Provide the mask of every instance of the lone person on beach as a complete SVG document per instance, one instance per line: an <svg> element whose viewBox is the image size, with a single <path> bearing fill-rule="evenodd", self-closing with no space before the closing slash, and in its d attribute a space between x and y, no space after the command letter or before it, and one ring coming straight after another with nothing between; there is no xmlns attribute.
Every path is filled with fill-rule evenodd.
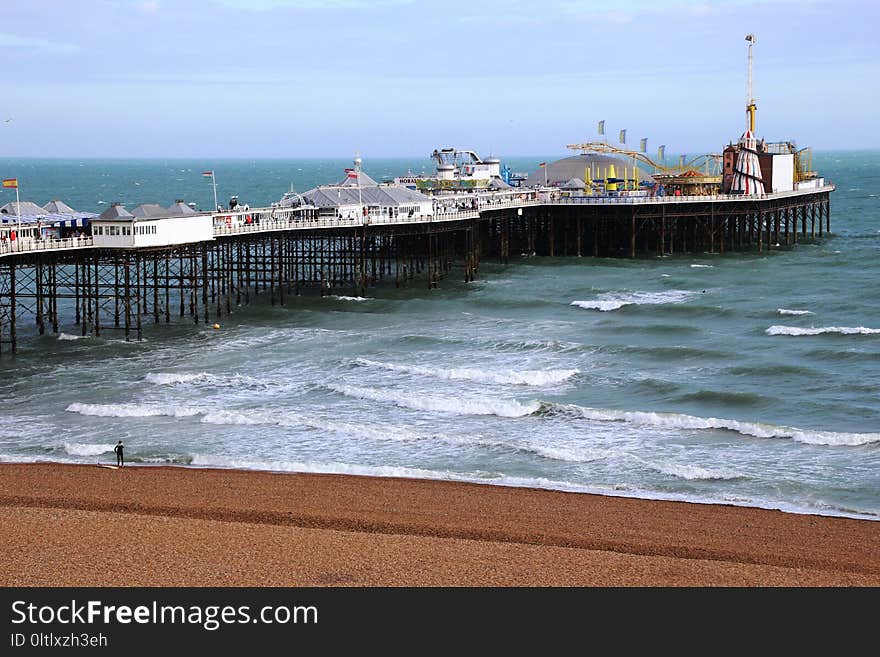
<svg viewBox="0 0 880 657"><path fill-rule="evenodd" d="M114 449L117 457L117 466L124 466L124 454L123 456L124 447L123 443L120 439Z"/></svg>

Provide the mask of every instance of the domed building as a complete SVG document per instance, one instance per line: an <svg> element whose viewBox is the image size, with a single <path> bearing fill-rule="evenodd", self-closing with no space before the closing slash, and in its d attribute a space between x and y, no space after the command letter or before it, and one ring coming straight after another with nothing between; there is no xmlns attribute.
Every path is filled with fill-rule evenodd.
<svg viewBox="0 0 880 657"><path fill-rule="evenodd" d="M561 186L574 179L584 180L586 171L592 167L591 177L596 181L608 177L611 166L615 168L614 175L618 178L623 178L625 167L627 180L632 178L633 163L632 159L624 157L594 153L584 153L556 160L529 174L528 178L523 182L523 186L536 186L545 184L545 167L547 185ZM639 182L653 182L652 173L641 166L639 166Z"/></svg>

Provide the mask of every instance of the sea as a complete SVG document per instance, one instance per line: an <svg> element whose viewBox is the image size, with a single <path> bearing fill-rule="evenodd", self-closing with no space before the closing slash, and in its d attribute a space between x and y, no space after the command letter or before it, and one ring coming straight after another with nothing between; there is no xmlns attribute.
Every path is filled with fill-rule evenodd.
<svg viewBox="0 0 880 657"><path fill-rule="evenodd" d="M442 479L635 497L754 506L803 513L878 519L880 509L880 151L815 152L813 166L832 182L832 235L763 253L688 254L624 259L513 256L507 266L484 259L472 284L458 267L438 288L384 286L322 298L316 293L286 299L283 308L260 299L222 319L220 331L182 320L156 327L147 322L144 341L126 343L120 334L81 338L63 306L61 334L40 336L22 321L19 355L0 354L0 461L114 463L113 444L123 439L131 463ZM275 160L0 160L0 175L20 180L22 200L61 199L76 209L99 212L110 203L193 201L205 209L213 206L213 190L201 172L214 169L221 202L234 194L253 207L271 203L292 187L299 191L342 179L349 159ZM428 158L366 159L364 170L378 180L432 168ZM535 170L544 157L506 159L513 170ZM4 189L0 203L15 199Z"/></svg>

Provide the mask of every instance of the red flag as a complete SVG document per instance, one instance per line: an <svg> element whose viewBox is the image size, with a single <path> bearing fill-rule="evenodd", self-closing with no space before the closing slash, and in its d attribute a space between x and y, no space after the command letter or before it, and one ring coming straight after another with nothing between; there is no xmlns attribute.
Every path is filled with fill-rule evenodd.
<svg viewBox="0 0 880 657"><path fill-rule="evenodd" d="M345 172L347 176L347 178L358 178L358 176L357 172L353 169L345 169Z"/></svg>
<svg viewBox="0 0 880 657"><path fill-rule="evenodd" d="M539 164L539 167L546 167L546 162L543 162Z"/></svg>
<svg viewBox="0 0 880 657"><path fill-rule="evenodd" d="M206 172L202 172L201 176L202 175L206 177L213 177L214 173L213 171L204 171Z"/></svg>

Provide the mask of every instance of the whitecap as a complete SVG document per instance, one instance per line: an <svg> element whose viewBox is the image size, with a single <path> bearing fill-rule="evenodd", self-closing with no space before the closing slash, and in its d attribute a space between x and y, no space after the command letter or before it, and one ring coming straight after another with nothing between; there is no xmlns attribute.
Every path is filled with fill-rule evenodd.
<svg viewBox="0 0 880 657"><path fill-rule="evenodd" d="M778 308L777 310L778 314L783 315L796 316L811 315L815 314L811 311L807 310L802 310Z"/></svg>
<svg viewBox="0 0 880 657"><path fill-rule="evenodd" d="M834 326L824 327L814 327L804 328L780 325L774 325L765 330L766 335L810 336L825 334L860 335L873 335L880 334L880 329L861 327L838 327Z"/></svg>
<svg viewBox="0 0 880 657"><path fill-rule="evenodd" d="M742 479L744 475L729 469L721 468L711 469L689 464L659 463L643 461L646 466L658 472L678 478L690 481L700 481L729 480Z"/></svg>
<svg viewBox="0 0 880 657"><path fill-rule="evenodd" d="M88 416L107 417L157 417L161 416L174 417L190 417L205 413L202 409L190 407L172 407L161 405L137 404L96 404L72 403L64 410Z"/></svg>
<svg viewBox="0 0 880 657"><path fill-rule="evenodd" d="M340 301L363 302L370 301L374 299L372 298L357 296L332 295L326 298L329 298Z"/></svg>
<svg viewBox="0 0 880 657"><path fill-rule="evenodd" d="M77 443L71 443L65 442L62 447L66 453L73 456L95 456L114 451L115 444L99 444Z"/></svg>
<svg viewBox="0 0 880 657"><path fill-rule="evenodd" d="M785 438L808 444L831 446L856 446L880 442L880 433L858 433L809 430L786 426L709 417L707 418L675 413L612 410L596 409L570 404L561 404L550 407L575 414L585 419L597 421L611 421L628 422L636 425L686 429L716 429L732 431L744 435L759 438Z"/></svg>
<svg viewBox="0 0 880 657"><path fill-rule="evenodd" d="M671 290L663 292L636 292L632 293L614 292L601 293L595 300L581 300L573 301L570 305L589 310L597 310L603 312L613 311L629 305L654 305L673 304L686 301L695 294L685 290Z"/></svg>
<svg viewBox="0 0 880 657"><path fill-rule="evenodd" d="M691 269L692 268L714 268L714 266L713 265L699 264L690 264Z"/></svg>
<svg viewBox="0 0 880 657"><path fill-rule="evenodd" d="M359 358L354 361L359 364L404 373L449 380L464 380L482 383L504 384L534 386L543 386L560 384L580 373L579 369L537 370L512 370L500 369L492 371L472 368L433 368L410 365L388 363Z"/></svg>
<svg viewBox="0 0 880 657"><path fill-rule="evenodd" d="M261 426L304 427L349 436L379 440L393 440L400 441L425 439L426 436L410 429L386 425L371 425L363 423L348 423L301 415L296 413L280 413L242 409L238 410L217 410L206 413L200 421L206 424L242 426Z"/></svg>
<svg viewBox="0 0 880 657"><path fill-rule="evenodd" d="M171 385L188 383L193 382L205 382L211 380L211 375L205 372L198 373L148 373L144 380L148 383L152 383L158 385Z"/></svg>
<svg viewBox="0 0 880 657"><path fill-rule="evenodd" d="M516 400L481 397L462 397L428 396L414 392L340 385L332 385L328 388L346 396L388 403L415 410L463 415L493 415L512 418L527 416L539 410L541 404L537 401L521 402Z"/></svg>
<svg viewBox="0 0 880 657"><path fill-rule="evenodd" d="M60 341L74 341L88 338L91 336L87 336L75 335L62 332L58 334L57 339Z"/></svg>

